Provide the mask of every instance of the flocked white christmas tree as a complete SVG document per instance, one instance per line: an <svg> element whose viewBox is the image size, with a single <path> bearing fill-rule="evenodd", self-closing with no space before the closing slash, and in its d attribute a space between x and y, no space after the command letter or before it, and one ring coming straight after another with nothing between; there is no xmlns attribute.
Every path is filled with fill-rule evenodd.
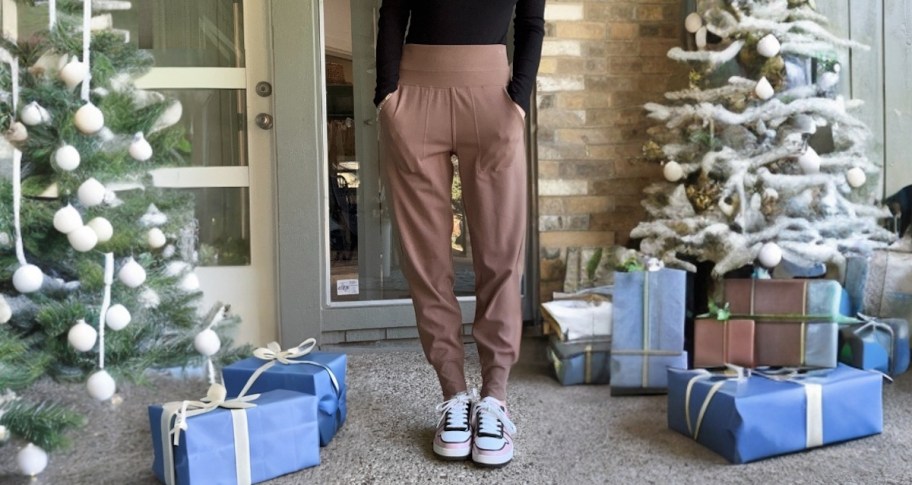
<svg viewBox="0 0 912 485"><path fill-rule="evenodd" d="M829 33L827 19L816 11L813 0L700 0L696 12L686 18L685 27L693 36L693 49L673 48L668 54L671 59L691 65L689 88L666 94L666 102L646 104L650 117L662 123L650 130L651 140L644 147L645 159L662 164L666 181L648 186L643 204L650 218L636 227L630 235L641 240L641 249L672 265L694 270L694 261L713 261L716 279L733 269L758 262L767 267L777 266L782 258L800 266L828 263L842 264L844 256L865 253L892 240L894 235L877 224L887 213L878 206L876 194L881 163L868 158L869 129L853 113L862 103L835 95L842 69L837 60L839 50L865 47Z"/></svg>

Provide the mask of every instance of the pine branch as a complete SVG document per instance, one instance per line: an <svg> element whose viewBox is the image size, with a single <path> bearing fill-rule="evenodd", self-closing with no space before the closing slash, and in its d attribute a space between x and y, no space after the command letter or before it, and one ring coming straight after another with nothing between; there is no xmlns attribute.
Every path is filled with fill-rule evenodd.
<svg viewBox="0 0 912 485"><path fill-rule="evenodd" d="M27 403L19 399L0 407L0 423L8 428L11 434L24 441L33 443L49 452L65 448L70 445L70 441L66 434L70 430L84 425L84 418L78 414L57 404L46 402L38 404Z"/></svg>

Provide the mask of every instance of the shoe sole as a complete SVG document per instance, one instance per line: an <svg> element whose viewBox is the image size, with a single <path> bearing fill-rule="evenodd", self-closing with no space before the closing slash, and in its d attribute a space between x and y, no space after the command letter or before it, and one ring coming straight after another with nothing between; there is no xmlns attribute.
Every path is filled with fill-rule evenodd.
<svg viewBox="0 0 912 485"><path fill-rule="evenodd" d="M470 448L464 451L445 448L440 447L435 443L433 447L434 454L439 458L446 461L465 461L471 457L471 452Z"/></svg>
<svg viewBox="0 0 912 485"><path fill-rule="evenodd" d="M498 461L502 458L498 457L486 457L483 455L478 456L474 453L472 453L471 456L473 462L477 465L487 468L500 468L505 466L509 464L512 460L514 456L510 456L506 461Z"/></svg>

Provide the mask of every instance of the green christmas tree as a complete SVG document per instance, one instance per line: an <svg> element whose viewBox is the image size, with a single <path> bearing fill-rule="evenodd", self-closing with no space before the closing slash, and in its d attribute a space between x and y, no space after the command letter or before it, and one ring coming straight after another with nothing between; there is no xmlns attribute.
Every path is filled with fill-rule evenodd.
<svg viewBox="0 0 912 485"><path fill-rule="evenodd" d="M727 272L757 261L771 269L783 259L803 268L827 262L839 266L847 255L864 254L893 240L893 235L877 224L888 213L876 203L881 161L868 159L870 132L852 112L860 103L836 95L841 69L837 60L840 50L864 47L829 33L826 18L816 11L814 0L699 0L697 11L686 18L685 26L694 36L695 49L672 48L668 57L691 65L690 88L666 94L665 102L646 104L650 117L663 123L650 130L652 139L644 148L645 159L662 164L666 181L647 187L643 204L650 218L632 231L632 238L641 239L641 249L669 264L694 270L693 260L714 262L713 276L719 278Z"/></svg>
<svg viewBox="0 0 912 485"><path fill-rule="evenodd" d="M190 147L180 124L181 104L158 93L137 89L133 81L153 67L152 55L128 44L121 30L84 31L83 26L102 10L130 8L129 2L93 2L53 1L48 4L48 28L27 38L0 40L0 126L9 127L5 137L12 162L0 163L5 172L0 181L0 442L9 435L51 451L66 444L65 430L81 423L81 417L55 404L28 401L28 387L45 375L64 382L88 382L89 394L102 401L111 397L118 381L142 382L148 369L204 364L208 353L223 361L240 356L241 349L232 350L224 331L234 323L219 306L201 318L198 306L201 295L193 269L197 259L196 224L192 194L154 187L150 170L185 165Z"/></svg>

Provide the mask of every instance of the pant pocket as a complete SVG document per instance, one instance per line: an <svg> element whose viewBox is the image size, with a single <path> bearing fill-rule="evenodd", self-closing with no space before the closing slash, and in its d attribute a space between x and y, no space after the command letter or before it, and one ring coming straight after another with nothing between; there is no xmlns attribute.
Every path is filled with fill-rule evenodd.
<svg viewBox="0 0 912 485"><path fill-rule="evenodd" d="M525 160L524 130L525 122L505 88L492 86L472 89L479 157L477 170L488 173L501 171Z"/></svg>
<svg viewBox="0 0 912 485"><path fill-rule="evenodd" d="M425 154L425 141L427 132L429 111L428 100L420 87L400 86L394 95L386 104L380 113L380 122L388 138L389 146L389 155L393 157L398 169L413 173L419 171L421 160Z"/></svg>

